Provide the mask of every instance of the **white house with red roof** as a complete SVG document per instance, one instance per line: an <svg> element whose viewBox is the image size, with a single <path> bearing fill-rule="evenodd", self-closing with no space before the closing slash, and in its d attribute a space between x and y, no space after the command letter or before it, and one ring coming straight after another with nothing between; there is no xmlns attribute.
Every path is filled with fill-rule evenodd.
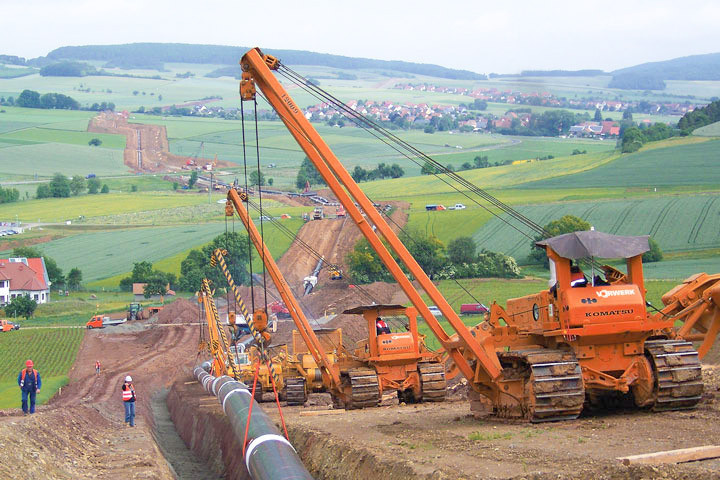
<svg viewBox="0 0 720 480"><path fill-rule="evenodd" d="M50 283L43 258L27 258L22 257L16 258L0 259L0 306L8 304L13 298L23 295L28 296L34 300L39 304L49 302L50 298Z"/></svg>

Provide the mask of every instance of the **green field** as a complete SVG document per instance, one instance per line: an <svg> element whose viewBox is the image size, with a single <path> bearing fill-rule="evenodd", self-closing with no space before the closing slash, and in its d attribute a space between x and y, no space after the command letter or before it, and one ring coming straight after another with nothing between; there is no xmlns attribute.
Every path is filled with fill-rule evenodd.
<svg viewBox="0 0 720 480"><path fill-rule="evenodd" d="M699 128L693 131L693 135L699 136L710 137L720 137L720 122L715 122L715 123Z"/></svg>
<svg viewBox="0 0 720 480"><path fill-rule="evenodd" d="M621 235L651 235L659 244L662 250L666 252L709 249L720 247L720 239L717 219L720 214L720 194L709 194L705 195L678 195L642 198L630 200L616 200L588 202L575 202L519 206L515 209L541 226L565 215L574 215L588 222L600 231ZM478 245L492 251L501 251L516 258L520 262L524 262L530 251L531 240L520 235L504 221L510 218L504 214L503 219L493 218L480 228L473 236Z"/></svg>
<svg viewBox="0 0 720 480"><path fill-rule="evenodd" d="M122 150L68 144L46 143L14 144L4 148L0 148L0 178L13 175L22 175L32 179L35 175L43 177L51 177L55 173L60 172L69 176L93 173L99 176L126 174L127 168L123 162L123 154Z"/></svg>
<svg viewBox="0 0 720 480"><path fill-rule="evenodd" d="M13 143L18 141L32 143L52 143L88 146L88 142L94 138L100 139L102 142L101 146L96 148L106 148L123 150L125 147L125 136L121 135L83 132L53 128L41 127L33 127L0 135L0 142L7 143Z"/></svg>
<svg viewBox="0 0 720 480"><path fill-rule="evenodd" d="M709 141L684 145L683 143L701 139L681 138L666 141L659 145L650 145L653 149L645 149L629 155L624 155L616 160L601 167L578 173L562 172L566 175L526 183L522 188L554 188L569 187L573 188L602 187L606 185L615 186L652 188L657 187L670 187L680 185L720 185L720 172L716 167L720 159L720 141ZM667 148L658 148L663 145Z"/></svg>
<svg viewBox="0 0 720 480"><path fill-rule="evenodd" d="M62 386L67 383L67 375L75 359L79 347L85 333L85 328L57 329L41 329L21 330L3 333L0 337L0 409L20 407L20 392L17 382L17 376L28 358L33 360L36 368L41 375L42 389L37 399L38 403L44 403Z"/></svg>
<svg viewBox="0 0 720 480"><path fill-rule="evenodd" d="M162 214L157 212L163 209L204 204L209 204L207 195L172 193L112 193L108 194L87 195L65 198L56 198L26 201L13 204L0 204L0 218L14 218L16 214L22 222L42 222L63 223L69 220L76 222L81 215L87 219L104 216L130 214L127 223L133 223L132 215L143 216L145 211L155 212L154 223L165 223ZM213 197L213 202L222 196ZM218 212L223 208L218 205Z"/></svg>

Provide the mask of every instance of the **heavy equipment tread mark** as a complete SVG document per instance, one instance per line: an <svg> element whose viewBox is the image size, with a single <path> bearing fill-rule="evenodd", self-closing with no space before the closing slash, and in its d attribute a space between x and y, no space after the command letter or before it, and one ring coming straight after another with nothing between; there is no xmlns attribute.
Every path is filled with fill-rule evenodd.
<svg viewBox="0 0 720 480"><path fill-rule="evenodd" d="M709 213L711 207L718 197L711 197L705 204L701 212L691 230L688 239L688 243L694 244L697 243L697 239L700 231Z"/></svg>
<svg viewBox="0 0 720 480"><path fill-rule="evenodd" d="M633 202L626 206L616 220L613 225L609 230L609 233L616 234L627 218L629 214L636 206L638 202Z"/></svg>
<svg viewBox="0 0 720 480"><path fill-rule="evenodd" d="M671 209L679 202L679 198L674 198L667 203L662 209L660 213L653 224L649 233L650 236L655 236L659 230L661 225Z"/></svg>

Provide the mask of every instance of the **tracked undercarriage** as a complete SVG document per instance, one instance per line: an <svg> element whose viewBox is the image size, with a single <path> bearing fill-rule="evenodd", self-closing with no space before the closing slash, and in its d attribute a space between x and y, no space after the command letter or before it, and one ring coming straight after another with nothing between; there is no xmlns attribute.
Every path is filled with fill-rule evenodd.
<svg viewBox="0 0 720 480"><path fill-rule="evenodd" d="M694 408L702 398L703 388L701 368L698 353L690 342L679 340L653 340L645 342L645 349L652 362L656 378L654 385L655 402L652 407L654 411L677 410Z"/></svg>
<svg viewBox="0 0 720 480"><path fill-rule="evenodd" d="M446 395L446 389L445 368L443 364L437 363L421 363L418 367L420 376L421 390L421 398L423 402L440 402L445 401Z"/></svg>

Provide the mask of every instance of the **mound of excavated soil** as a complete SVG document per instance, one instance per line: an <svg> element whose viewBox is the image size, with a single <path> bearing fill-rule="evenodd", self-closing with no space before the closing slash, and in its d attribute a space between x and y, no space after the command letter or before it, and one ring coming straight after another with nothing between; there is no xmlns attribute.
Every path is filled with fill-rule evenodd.
<svg viewBox="0 0 720 480"><path fill-rule="evenodd" d="M157 319L157 323L164 324L182 324L197 323L199 318L200 311L199 306L195 301L182 298L179 298L167 305L156 315Z"/></svg>

